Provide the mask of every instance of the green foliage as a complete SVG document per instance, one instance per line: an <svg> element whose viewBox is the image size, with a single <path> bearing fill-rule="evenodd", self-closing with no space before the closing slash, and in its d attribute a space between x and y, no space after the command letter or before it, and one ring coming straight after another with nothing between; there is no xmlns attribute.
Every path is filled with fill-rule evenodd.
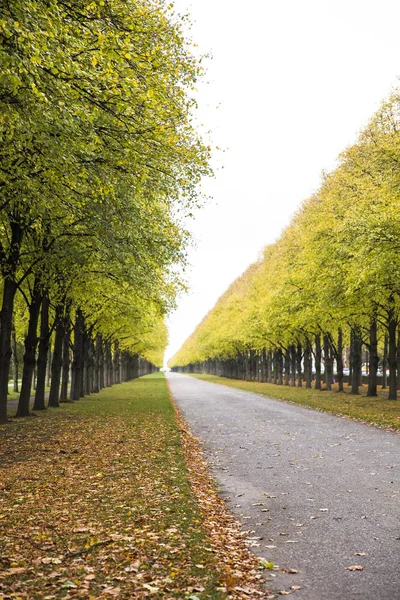
<svg viewBox="0 0 400 600"><path fill-rule="evenodd" d="M52 1L42 3L31 0L6 3L0 17L0 265L4 282L12 282L28 302L35 277L55 305L69 297L75 308L82 308L88 324L110 340L123 339L125 346L153 357L159 365L166 338L162 317L171 307L180 282L176 280L174 266L184 262L188 233L182 228L180 216L199 203L198 186L201 177L209 172L209 150L192 126L193 90L202 69L183 34L182 22L162 0ZM3 319L13 308L3 305Z"/></svg>
<svg viewBox="0 0 400 600"><path fill-rule="evenodd" d="M247 350L284 350L293 345L312 342L317 334L327 334L334 340L339 327L345 331L345 342L348 342L350 327L359 326L366 341L371 318L376 315L380 324L380 337L388 326L389 314L398 322L400 315L400 268L398 242L400 232L399 177L400 143L400 91L396 90L375 115L360 136L358 142L340 156L337 168L330 174L324 176L321 187L315 195L305 201L277 242L265 248L262 260L252 266L233 283L177 354L169 361L172 368L214 359L225 359Z"/></svg>

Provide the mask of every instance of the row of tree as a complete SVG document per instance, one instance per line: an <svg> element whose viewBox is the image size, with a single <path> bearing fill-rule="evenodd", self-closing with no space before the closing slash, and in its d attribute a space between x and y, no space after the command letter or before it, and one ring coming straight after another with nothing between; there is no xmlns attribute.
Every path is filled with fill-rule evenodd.
<svg viewBox="0 0 400 600"><path fill-rule="evenodd" d="M363 349L367 354L369 377L368 395L376 397L379 368L385 385L388 367L389 399L396 399L400 372L400 255L399 250L400 228L400 92L396 89L370 121L355 144L341 155L336 169L324 177L319 191L305 201L277 242L264 248L263 257L233 283L170 362L170 367L190 370L203 370L233 377L302 385L303 380L309 388L313 378L317 389L321 384L321 361L324 368L324 378L329 389L335 376L342 390L345 369L349 369L352 392L357 394L360 386Z"/></svg>
<svg viewBox="0 0 400 600"><path fill-rule="evenodd" d="M193 88L202 70L182 32L182 20L161 0L45 0L12 0L3 4L0 16L0 252L1 283L0 342L0 422L7 421L7 399L13 331L24 344L23 373L18 415L28 415L33 371L37 357L36 408L44 407L44 375L49 345L53 355L50 405L55 406L66 394L67 363L72 352L71 399L79 398L83 393L151 369L150 364L160 365L167 338L163 317L171 307L180 284L175 267L184 261L187 234L181 220L197 202L197 183L208 172L209 148L205 146L192 126Z"/></svg>

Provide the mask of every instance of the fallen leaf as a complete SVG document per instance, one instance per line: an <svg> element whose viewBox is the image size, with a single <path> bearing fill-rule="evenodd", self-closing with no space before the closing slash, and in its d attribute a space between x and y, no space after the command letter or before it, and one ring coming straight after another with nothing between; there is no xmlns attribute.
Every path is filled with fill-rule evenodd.
<svg viewBox="0 0 400 600"><path fill-rule="evenodd" d="M160 588L159 587L150 585L151 584L144 583L143 586L146 589L151 593L155 593L158 592Z"/></svg>
<svg viewBox="0 0 400 600"><path fill-rule="evenodd" d="M364 569L365 568L361 565L352 565L348 567L346 567L346 570L353 571L363 571Z"/></svg>

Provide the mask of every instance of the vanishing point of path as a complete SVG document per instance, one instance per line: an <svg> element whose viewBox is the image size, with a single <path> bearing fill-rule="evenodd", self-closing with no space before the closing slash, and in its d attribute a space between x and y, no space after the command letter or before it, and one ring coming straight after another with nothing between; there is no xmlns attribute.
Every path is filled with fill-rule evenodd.
<svg viewBox="0 0 400 600"><path fill-rule="evenodd" d="M256 555L267 559L285 570L294 569L299 573L266 572L276 576L267 583L271 591L290 590L291 586L300 586L300 590L291 592L295 600L400 600L400 435L364 424L250 393L195 379L189 376L171 373L168 378L173 397L195 435L204 442L208 458L221 491L231 509L243 524ZM365 567L362 571L345 570L354 565Z"/></svg>

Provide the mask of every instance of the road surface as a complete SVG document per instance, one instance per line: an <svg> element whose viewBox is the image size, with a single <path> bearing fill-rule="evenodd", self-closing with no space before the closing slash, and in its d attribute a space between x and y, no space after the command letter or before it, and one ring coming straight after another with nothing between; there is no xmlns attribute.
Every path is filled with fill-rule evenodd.
<svg viewBox="0 0 400 600"><path fill-rule="evenodd" d="M243 525L249 545L256 554L279 566L279 570L266 571L270 591L290 591L292 586L300 586L299 590L290 593L297 600L400 600L400 435L364 424L250 393L199 380L189 376L171 373L168 378L173 397L194 434L204 442L208 458L222 495ZM358 565L364 570L347 570ZM289 574L290 569L298 572Z"/></svg>

